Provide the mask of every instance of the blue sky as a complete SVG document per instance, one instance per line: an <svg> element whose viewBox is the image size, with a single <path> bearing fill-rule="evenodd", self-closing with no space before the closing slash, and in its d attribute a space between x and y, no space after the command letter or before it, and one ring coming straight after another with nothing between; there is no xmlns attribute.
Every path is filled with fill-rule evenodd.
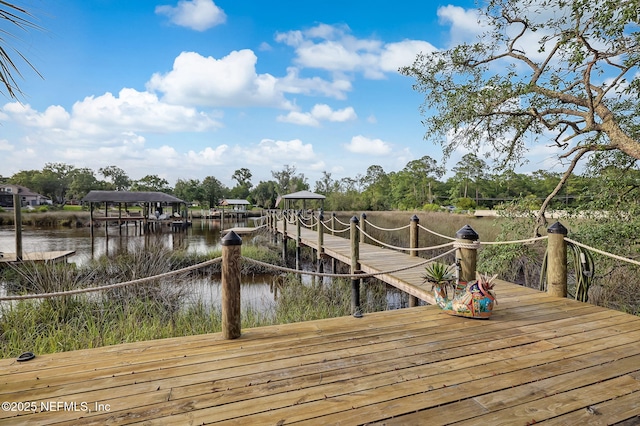
<svg viewBox="0 0 640 426"><path fill-rule="evenodd" d="M412 90L413 79L397 74L398 67L411 64L418 52L445 48L473 37L478 30L471 1L438 2L405 0L387 1L333 1L141 0L33 0L17 2L32 12L42 30L19 34L12 44L25 54L42 75L42 79L24 65L19 83L24 95L19 103L0 97L0 175L7 177L21 170L41 169L47 162L60 162L95 170L115 164L136 180L150 173L167 179L172 187L178 179L201 179L212 175L228 186L233 186L232 173L243 166L252 172L254 185L290 164L306 176L312 189L325 170L335 179L364 175L369 165L381 165L386 172L401 170L409 161L427 155L440 160L441 147L425 141L419 108L423 97ZM547 167L534 160L531 170ZM455 165L455 156L446 164L449 169Z"/></svg>

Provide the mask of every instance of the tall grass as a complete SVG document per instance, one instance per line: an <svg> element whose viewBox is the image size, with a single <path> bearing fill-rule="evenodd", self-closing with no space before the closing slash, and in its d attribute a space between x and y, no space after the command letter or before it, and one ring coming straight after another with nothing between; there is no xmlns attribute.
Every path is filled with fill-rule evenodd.
<svg viewBox="0 0 640 426"><path fill-rule="evenodd" d="M191 274L178 277L161 278L145 284L113 289L101 292L0 304L0 357L14 357L25 351L41 354L102 346L129 342L216 332L221 331L221 313L219 308L206 305L203 301L189 304ZM102 257L78 269L72 264L24 264L11 270L3 279L11 282L11 292L41 293L110 284L160 274L203 261L203 256L172 251L160 246L148 245L118 254L115 258ZM242 321L243 328L340 316L350 314L350 283L346 281L304 284L295 275L285 276L278 290L279 295L273 310L263 310L253 306L243 306ZM386 309L386 287L379 283L363 285L362 297L364 311ZM243 248L243 256L255 258L271 263L280 263L272 249L248 245ZM252 268L250 262L243 262L244 274L264 272ZM217 257L218 253L212 253L204 258ZM206 273L215 274L215 268L210 268Z"/></svg>

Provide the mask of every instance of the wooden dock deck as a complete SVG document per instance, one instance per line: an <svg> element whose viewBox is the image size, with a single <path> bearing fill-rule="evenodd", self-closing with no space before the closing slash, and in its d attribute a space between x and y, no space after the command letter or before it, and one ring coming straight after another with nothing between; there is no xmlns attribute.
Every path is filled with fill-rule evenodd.
<svg viewBox="0 0 640 426"><path fill-rule="evenodd" d="M497 282L496 291L499 302L490 320L477 320L450 316L431 306L365 314L362 318L346 317L244 330L239 340L223 340L220 333L150 341L39 356L30 361L0 360L0 399L7 402L0 413L0 424L144 424L148 425L225 424L249 425L301 423L305 424L464 425L514 425L639 424L640 416L640 317L553 296L505 282Z"/></svg>

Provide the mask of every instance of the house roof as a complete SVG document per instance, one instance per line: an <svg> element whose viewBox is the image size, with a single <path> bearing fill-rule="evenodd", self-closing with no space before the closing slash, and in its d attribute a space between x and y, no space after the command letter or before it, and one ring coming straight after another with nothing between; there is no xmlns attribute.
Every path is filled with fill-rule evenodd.
<svg viewBox="0 0 640 426"><path fill-rule="evenodd" d="M326 198L325 196L308 191L304 190L306 191L300 191L282 196L282 199L293 199L298 200L303 199L311 199L322 200Z"/></svg>
<svg viewBox="0 0 640 426"><path fill-rule="evenodd" d="M135 191L114 191L92 190L81 200L84 202L121 202L125 203L148 202L184 203L186 202L167 193L159 192Z"/></svg>
<svg viewBox="0 0 640 426"><path fill-rule="evenodd" d="M250 202L244 199L224 199L221 204L222 205L250 205Z"/></svg>

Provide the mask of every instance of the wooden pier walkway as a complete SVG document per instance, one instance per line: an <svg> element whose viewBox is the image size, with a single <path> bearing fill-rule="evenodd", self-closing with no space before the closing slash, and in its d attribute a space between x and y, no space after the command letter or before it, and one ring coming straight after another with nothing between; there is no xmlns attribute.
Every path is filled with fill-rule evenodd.
<svg viewBox="0 0 640 426"><path fill-rule="evenodd" d="M413 257L398 251L365 243L359 243L359 257L360 269L364 274L369 274L408 268L398 272L376 275L377 278L413 296L430 304L435 304L435 299L431 285L423 283L424 267L417 266L411 269L411 266L424 263L425 259L420 257ZM349 239L335 236L325 232L323 236L324 242L323 246L325 254L346 264L351 264L351 243ZM301 244L318 250L318 235L316 231L301 227L300 232ZM296 238L296 228L287 230L288 238ZM278 222L277 229L281 235L283 229L282 222Z"/></svg>
<svg viewBox="0 0 640 426"><path fill-rule="evenodd" d="M163 425L214 424L257 425L305 424L464 425L525 425L638 424L640 417L640 317L553 296L505 282L497 282L496 291L499 303L488 321L449 316L434 305L366 314L361 318L347 317L243 330L241 338L224 341L220 333L150 341L39 356L30 361L0 360L0 399L6 402L0 414L0 424L16 425L53 424L130 424Z"/></svg>

